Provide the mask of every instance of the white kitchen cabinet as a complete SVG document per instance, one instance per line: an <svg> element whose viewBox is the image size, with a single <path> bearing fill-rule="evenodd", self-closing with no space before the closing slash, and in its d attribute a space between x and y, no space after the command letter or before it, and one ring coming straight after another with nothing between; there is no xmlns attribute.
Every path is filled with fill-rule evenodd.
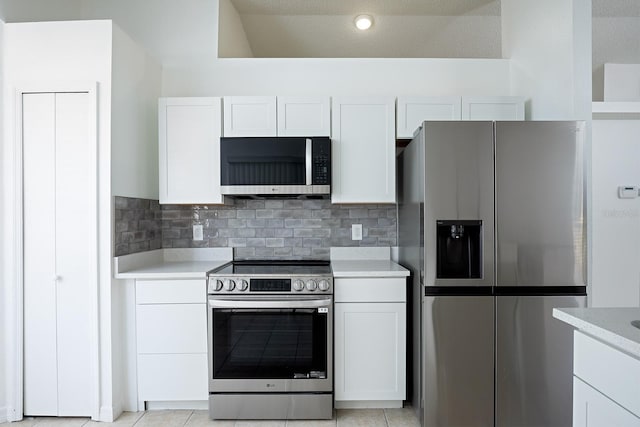
<svg viewBox="0 0 640 427"><path fill-rule="evenodd" d="M303 137L322 136L330 136L330 98L321 96L315 97L305 97L277 96L277 136Z"/></svg>
<svg viewBox="0 0 640 427"><path fill-rule="evenodd" d="M358 403L366 402L365 407L389 407L400 406L406 397L406 278L335 278L334 282L335 296L335 395L336 405L340 407L357 407Z"/></svg>
<svg viewBox="0 0 640 427"><path fill-rule="evenodd" d="M630 427L640 427L640 419L624 408L600 392L574 376L573 387L574 400L573 407L573 427L598 427L607 426Z"/></svg>
<svg viewBox="0 0 640 427"><path fill-rule="evenodd" d="M403 96L397 98L397 122L396 135L398 139L412 139L415 132L422 122L428 120L440 121L455 120L461 120L461 98L458 96L429 96L411 97Z"/></svg>
<svg viewBox="0 0 640 427"><path fill-rule="evenodd" d="M193 279L189 280L136 280L136 328L138 379L138 399L141 410L145 401L205 401L208 396L206 290L206 283L204 279Z"/></svg>
<svg viewBox="0 0 640 427"><path fill-rule="evenodd" d="M213 97L204 98L194 97L192 98L160 98L159 103L159 201L163 204L220 204L225 202L220 190L220 141L222 124L221 98Z"/></svg>
<svg viewBox="0 0 640 427"><path fill-rule="evenodd" d="M493 120L500 121L521 120L525 120L524 102L524 98L515 96L462 96L462 120Z"/></svg>
<svg viewBox="0 0 640 427"><path fill-rule="evenodd" d="M395 97L339 97L332 99L332 193L331 197L332 203L394 203L396 199L395 184Z"/></svg>
<svg viewBox="0 0 640 427"><path fill-rule="evenodd" d="M257 136L268 137L273 137L277 135L276 116L276 96L232 96L230 97L224 97L224 131L223 135L226 137L253 137Z"/></svg>
<svg viewBox="0 0 640 427"><path fill-rule="evenodd" d="M579 331L574 331L574 427L610 425L640 427L640 360L597 339Z"/></svg>
<svg viewBox="0 0 640 427"><path fill-rule="evenodd" d="M92 321L97 285L97 147L95 136L90 133L92 117L96 110L89 93L23 93L22 98L23 221L24 341L24 414L44 416L92 416L93 392L94 388L92 342L98 326Z"/></svg>

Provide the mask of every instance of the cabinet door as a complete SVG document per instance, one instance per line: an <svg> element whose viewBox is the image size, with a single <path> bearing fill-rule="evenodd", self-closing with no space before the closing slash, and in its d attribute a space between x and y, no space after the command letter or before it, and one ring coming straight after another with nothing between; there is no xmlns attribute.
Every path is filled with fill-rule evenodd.
<svg viewBox="0 0 640 427"><path fill-rule="evenodd" d="M137 324L137 350L138 354L148 353L152 354L163 353L207 353L206 316L206 304L148 304L146 305L138 305L136 310Z"/></svg>
<svg viewBox="0 0 640 427"><path fill-rule="evenodd" d="M391 97L346 97L332 99L332 203L395 203L395 99Z"/></svg>
<svg viewBox="0 0 640 427"><path fill-rule="evenodd" d="M330 136L330 102L329 97L277 97L277 120L278 136L306 137L317 136Z"/></svg>
<svg viewBox="0 0 640 427"><path fill-rule="evenodd" d="M640 427L640 419L597 390L582 381L577 377L573 377L573 427L599 427L603 426L636 427Z"/></svg>
<svg viewBox="0 0 640 427"><path fill-rule="evenodd" d="M398 97L397 104L397 138L408 139L412 139L414 133L423 121L430 120L438 121L461 120L461 99L458 95L453 97Z"/></svg>
<svg viewBox="0 0 640 427"><path fill-rule="evenodd" d="M95 136L91 137L89 130L92 108L88 92L72 93L37 93L23 94L22 115L23 158L24 302L24 411L25 415L80 416L91 415L93 380L91 376L92 299L97 296L91 292L97 288L97 272L96 155Z"/></svg>
<svg viewBox="0 0 640 427"><path fill-rule="evenodd" d="M462 98L462 120L494 120L498 121L521 120L525 120L524 101L523 97L500 96L494 97L485 96L478 97L466 96Z"/></svg>
<svg viewBox="0 0 640 427"><path fill-rule="evenodd" d="M335 303L335 400L404 400L406 396L405 386L406 382L406 307L404 303Z"/></svg>
<svg viewBox="0 0 640 427"><path fill-rule="evenodd" d="M220 192L220 151L219 147L221 132L221 98L160 98L159 103L159 175L160 203L217 204L223 203L223 197Z"/></svg>
<svg viewBox="0 0 640 427"><path fill-rule="evenodd" d="M276 122L276 96L236 96L234 97L224 97L224 137L247 137L260 136L264 137L277 135Z"/></svg>
<svg viewBox="0 0 640 427"><path fill-rule="evenodd" d="M197 354L138 354L138 400L143 401L177 401L186 400L191 401L206 400L208 396L208 369L206 352Z"/></svg>

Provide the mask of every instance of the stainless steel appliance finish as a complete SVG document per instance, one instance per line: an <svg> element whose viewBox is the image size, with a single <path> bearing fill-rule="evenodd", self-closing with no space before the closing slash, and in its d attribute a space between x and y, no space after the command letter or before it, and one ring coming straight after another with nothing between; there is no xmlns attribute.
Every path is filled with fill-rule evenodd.
<svg viewBox="0 0 640 427"><path fill-rule="evenodd" d="M582 137L584 123L566 122L496 122L496 164L497 286L579 286L586 284L586 229Z"/></svg>
<svg viewBox="0 0 640 427"><path fill-rule="evenodd" d="M472 427L493 426L494 414L493 402L494 384L493 368L494 360L493 342L494 338L493 318L494 314L494 297L490 295L482 296L430 296L424 298L425 320L424 328L425 370L425 383L424 426L467 426Z"/></svg>
<svg viewBox="0 0 640 427"><path fill-rule="evenodd" d="M586 303L586 296L496 296L496 403L496 426L572 426L572 409L573 335L573 328L552 318L552 309L556 307L584 307Z"/></svg>
<svg viewBox="0 0 640 427"><path fill-rule="evenodd" d="M572 407L571 367L572 343L568 328L552 318L551 307L584 306L586 291L586 245L582 142L584 131L583 122L426 122L398 159L402 176L399 192L399 261L413 272L413 369L416 380L413 389L413 405L427 426L494 425L498 426L571 425Z"/></svg>
<svg viewBox="0 0 640 427"><path fill-rule="evenodd" d="M236 261L208 273L209 397L211 419L331 419L333 414L333 280L328 262L298 261Z"/></svg>
<svg viewBox="0 0 640 427"><path fill-rule="evenodd" d="M328 198L331 191L331 140L327 137L245 137L241 138L220 138L220 157L221 193L230 196L251 196L255 197L284 196Z"/></svg>

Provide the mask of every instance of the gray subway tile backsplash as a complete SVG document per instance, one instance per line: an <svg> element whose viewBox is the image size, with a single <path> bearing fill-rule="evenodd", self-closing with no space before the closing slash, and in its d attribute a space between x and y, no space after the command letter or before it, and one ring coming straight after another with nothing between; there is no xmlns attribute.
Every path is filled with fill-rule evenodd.
<svg viewBox="0 0 640 427"><path fill-rule="evenodd" d="M241 259L313 258L328 259L330 246L397 246L396 218L396 208L394 204L366 205L332 205L329 200L234 200L234 205L159 205L158 201L120 197L115 197L115 256L161 248L234 247L234 257ZM363 239L358 241L351 240L351 224L363 224ZM202 224L205 238L201 241L193 241L192 230L195 224Z"/></svg>

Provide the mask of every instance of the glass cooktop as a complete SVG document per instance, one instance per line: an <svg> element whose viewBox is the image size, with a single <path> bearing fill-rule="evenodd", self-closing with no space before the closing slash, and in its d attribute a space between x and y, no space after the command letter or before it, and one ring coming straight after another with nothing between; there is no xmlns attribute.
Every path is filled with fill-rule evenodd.
<svg viewBox="0 0 640 427"><path fill-rule="evenodd" d="M208 272L209 275L218 275L225 276L234 275L247 276L258 275L281 276L322 275L331 275L330 261L316 260L237 260L218 268Z"/></svg>

